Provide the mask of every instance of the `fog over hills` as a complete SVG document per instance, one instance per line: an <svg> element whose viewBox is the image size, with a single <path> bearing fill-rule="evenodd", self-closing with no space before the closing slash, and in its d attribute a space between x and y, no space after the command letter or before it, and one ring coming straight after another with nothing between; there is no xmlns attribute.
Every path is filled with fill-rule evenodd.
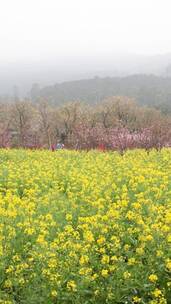
<svg viewBox="0 0 171 304"><path fill-rule="evenodd" d="M84 79L92 78L96 76L103 77L119 77L137 74L152 74L166 77L171 75L171 53L167 53L169 54L149 56L133 54L115 54L87 56L77 56L63 57L53 56L53 58L45 58L44 60L36 61L26 60L23 62L16 62L0 63L0 95L14 95L14 86L17 86L18 94L22 97L27 95L31 88L33 83L38 83L42 87L52 85L63 82Z"/></svg>

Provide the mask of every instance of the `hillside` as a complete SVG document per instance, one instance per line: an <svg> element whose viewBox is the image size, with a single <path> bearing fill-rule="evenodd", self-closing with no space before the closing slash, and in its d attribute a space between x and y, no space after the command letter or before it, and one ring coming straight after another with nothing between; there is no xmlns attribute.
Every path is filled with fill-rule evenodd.
<svg viewBox="0 0 171 304"><path fill-rule="evenodd" d="M39 83L41 87L49 86L55 83L69 82L74 80L89 79L93 78L97 76L102 78L107 77L124 77L137 74L141 74L161 76L171 76L170 68L171 62L171 53L151 55L143 55L131 53L117 53L110 51L104 54L93 54L84 56L80 54L74 55L61 56L53 55L49 58L45 57L36 59L37 58L28 58L21 61L12 61L8 62L0 60L0 95L9 95L13 96L15 93L14 87L17 86L20 98L24 97L31 88L33 83Z"/></svg>
<svg viewBox="0 0 171 304"><path fill-rule="evenodd" d="M77 100L83 101L92 104L100 103L100 102L109 97L114 95L127 96L136 99L139 104L152 106L171 107L171 77L162 77L151 75L132 75L134 76L120 77L108 77L104 78L96 77L92 79L80 80L76 81L64 82L60 84L56 84L52 86L45 87L41 89L37 86L33 86L32 90L30 94L32 100L36 101L39 97L47 99L50 103L55 104L59 104L70 101Z"/></svg>

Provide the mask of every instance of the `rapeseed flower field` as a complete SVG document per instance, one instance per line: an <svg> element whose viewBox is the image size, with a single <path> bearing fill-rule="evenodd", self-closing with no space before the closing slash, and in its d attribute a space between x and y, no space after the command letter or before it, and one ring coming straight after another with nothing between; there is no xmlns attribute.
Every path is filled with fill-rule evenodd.
<svg viewBox="0 0 171 304"><path fill-rule="evenodd" d="M137 303L162 304L171 303L171 175L171 149L164 149L159 152L153 150L148 153L142 150L128 151L122 156L116 152L101 153L97 151L84 152L70 151L55 151L0 150L0 304L47 304L60 303L83 304L107 303L126 304Z"/></svg>

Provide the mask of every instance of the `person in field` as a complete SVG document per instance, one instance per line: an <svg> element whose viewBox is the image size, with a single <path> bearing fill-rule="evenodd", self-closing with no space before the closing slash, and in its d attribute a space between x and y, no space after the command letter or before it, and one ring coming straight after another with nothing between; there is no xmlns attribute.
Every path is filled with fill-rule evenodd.
<svg viewBox="0 0 171 304"><path fill-rule="evenodd" d="M52 152L56 151L55 150L55 144L52 144L51 149Z"/></svg>
<svg viewBox="0 0 171 304"><path fill-rule="evenodd" d="M64 148L64 144L59 142L58 144L57 142L56 149L57 150L65 149Z"/></svg>
<svg viewBox="0 0 171 304"><path fill-rule="evenodd" d="M102 142L100 145L99 143L98 149L99 151L104 152L105 150L105 146Z"/></svg>

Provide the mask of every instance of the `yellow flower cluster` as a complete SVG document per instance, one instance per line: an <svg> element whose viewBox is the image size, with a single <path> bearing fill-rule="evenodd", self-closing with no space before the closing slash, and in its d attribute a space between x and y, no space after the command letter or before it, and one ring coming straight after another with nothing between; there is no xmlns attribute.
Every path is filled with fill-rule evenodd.
<svg viewBox="0 0 171 304"><path fill-rule="evenodd" d="M101 153L97 151L84 152L68 151L63 150L54 152L45 151L9 150L0 150L0 303L4 304L65 303L77 304L88 303L129 303L165 304L171 301L171 153L171 149L164 149L160 152L153 150L148 153L142 150L128 151L122 156L116 152Z"/></svg>

